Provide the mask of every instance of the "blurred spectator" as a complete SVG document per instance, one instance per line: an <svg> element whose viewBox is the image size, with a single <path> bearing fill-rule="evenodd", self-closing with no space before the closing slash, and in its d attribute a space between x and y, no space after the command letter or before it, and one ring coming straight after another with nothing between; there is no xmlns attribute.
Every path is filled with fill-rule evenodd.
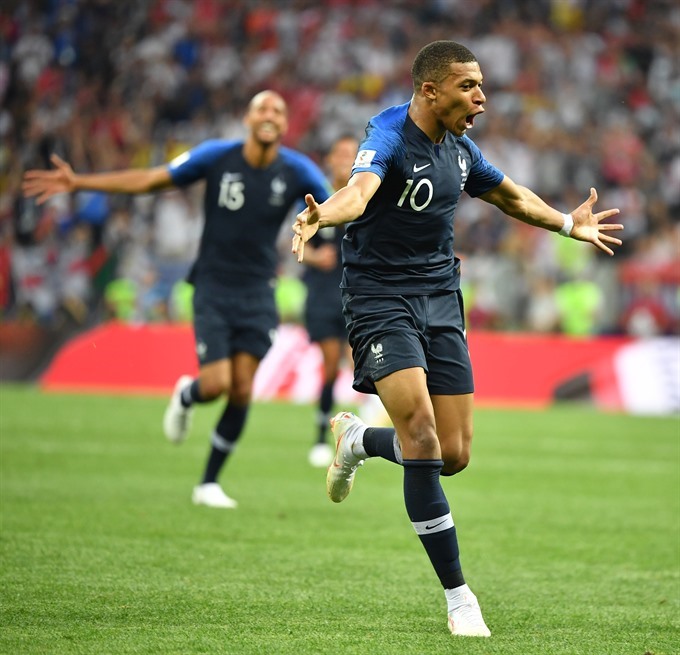
<svg viewBox="0 0 680 655"><path fill-rule="evenodd" d="M15 224L16 244L11 253L11 271L15 294L16 307L21 318L28 318L44 324L50 323L53 319L59 303L55 284L56 276L52 273L56 256L54 229L56 221L56 211L53 203L39 209L33 201L21 199L15 204Z"/></svg>
<svg viewBox="0 0 680 655"><path fill-rule="evenodd" d="M200 208L191 199L192 189L187 190L173 190L162 194L156 198L152 215L152 241L153 265L158 277L151 292L157 296L159 305L165 307L162 313L169 319L169 306L173 289L178 282L186 278L192 263L197 253L203 224Z"/></svg>
<svg viewBox="0 0 680 655"><path fill-rule="evenodd" d="M561 325L561 317L555 282L551 277L543 275L536 275L531 278L530 292L528 296L528 306L526 310L526 326L529 331L541 333L556 333L560 331Z"/></svg>
<svg viewBox="0 0 680 655"><path fill-rule="evenodd" d="M87 318L91 293L91 271L89 258L91 250L91 233L90 226L85 223L76 223L70 229L59 247L56 270L57 278L59 282L58 293L60 306L76 323L83 324Z"/></svg>
<svg viewBox="0 0 680 655"><path fill-rule="evenodd" d="M42 71L52 60L55 50L52 42L45 32L42 21L35 19L28 21L23 25L18 39L12 48L11 59L16 65L16 72L21 82L29 86L34 84Z"/></svg>
<svg viewBox="0 0 680 655"><path fill-rule="evenodd" d="M137 299L137 291L135 285L131 280L124 278L119 278L110 282L106 287L104 293L104 300L106 311L106 318L112 319L116 319L123 322L134 322L136 317Z"/></svg>
<svg viewBox="0 0 680 655"><path fill-rule="evenodd" d="M604 298L602 290L599 285L585 275L581 277L558 284L555 290L555 296L557 307L559 311L559 326L562 333L572 336L579 337L595 336L601 332L602 322L603 302Z"/></svg>
<svg viewBox="0 0 680 655"><path fill-rule="evenodd" d="M75 194L74 199L74 220L88 226L91 236L89 239L93 248L99 246L103 237L104 226L110 215L109 195L95 191L88 191Z"/></svg>
<svg viewBox="0 0 680 655"><path fill-rule="evenodd" d="M647 338L672 334L674 326L673 318L668 310L661 300L660 283L654 280L643 280L634 285L632 299L625 308L621 318L622 328L625 333L631 336L642 338Z"/></svg>
<svg viewBox="0 0 680 655"><path fill-rule="evenodd" d="M188 282L184 280L179 280L174 285L171 292L169 308L169 316L172 321L183 323L191 323L193 319L193 301L194 287Z"/></svg>

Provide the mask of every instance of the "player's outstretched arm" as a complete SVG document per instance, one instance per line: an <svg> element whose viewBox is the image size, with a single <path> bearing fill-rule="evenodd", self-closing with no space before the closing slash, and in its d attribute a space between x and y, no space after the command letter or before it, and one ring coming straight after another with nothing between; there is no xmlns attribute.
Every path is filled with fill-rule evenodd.
<svg viewBox="0 0 680 655"><path fill-rule="evenodd" d="M591 243L596 247L610 255L614 254L610 246L620 246L622 241L607 232L623 230L623 224L603 222L607 219L618 214L620 209L608 209L594 214L593 210L598 198L596 190L591 188L589 198L569 214L564 214L551 207L532 191L515 183L506 176L500 185L480 196L484 200L493 204L510 216L529 224L556 232L578 240Z"/></svg>
<svg viewBox="0 0 680 655"><path fill-rule="evenodd" d="M76 174L70 165L54 153L50 159L55 168L50 170L29 170L24 173L22 184L22 191L26 197L35 197L39 205L54 195L83 190L95 190L112 193L144 193L165 188L172 186L172 180L169 172L165 166L161 166L149 169L130 169L106 173L84 174Z"/></svg>
<svg viewBox="0 0 680 655"><path fill-rule="evenodd" d="M296 220L293 226L292 252L297 255L298 262L302 262L304 258L304 244L313 237L320 228L339 225L350 222L362 215L369 201L380 186L381 180L379 176L371 172L361 172L354 175L345 187L341 188L323 203L319 205L310 193L306 195L305 200L307 207L297 215Z"/></svg>

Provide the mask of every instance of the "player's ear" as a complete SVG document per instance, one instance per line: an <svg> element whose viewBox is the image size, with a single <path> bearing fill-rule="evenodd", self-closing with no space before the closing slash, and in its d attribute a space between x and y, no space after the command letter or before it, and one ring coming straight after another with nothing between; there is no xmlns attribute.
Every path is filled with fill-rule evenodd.
<svg viewBox="0 0 680 655"><path fill-rule="evenodd" d="M435 84L432 82L423 82L421 86L421 92L423 96L429 100L435 100L436 98L437 92Z"/></svg>

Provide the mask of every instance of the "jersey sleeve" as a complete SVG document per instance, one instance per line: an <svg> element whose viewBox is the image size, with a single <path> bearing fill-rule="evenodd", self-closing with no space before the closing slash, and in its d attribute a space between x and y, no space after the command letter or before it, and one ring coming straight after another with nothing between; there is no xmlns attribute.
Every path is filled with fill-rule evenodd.
<svg viewBox="0 0 680 655"><path fill-rule="evenodd" d="M366 129L366 136L359 146L358 152L352 170L352 174L360 172L370 172L374 173L384 180L395 152L402 142L399 133L393 129L389 129L371 120Z"/></svg>
<svg viewBox="0 0 680 655"><path fill-rule="evenodd" d="M168 163L167 167L174 185L179 187L186 186L205 178L208 168L230 147L234 146L237 142L232 142L214 139L205 141L194 148L181 154Z"/></svg>
<svg viewBox="0 0 680 655"><path fill-rule="evenodd" d="M469 138L466 138L467 145L471 154L472 160L472 164L470 172L465 184L465 190L470 196L475 197L483 194L499 185L502 181L504 177L504 173L494 166L485 159L480 150Z"/></svg>
<svg viewBox="0 0 680 655"><path fill-rule="evenodd" d="M384 181L388 165L388 161L386 149L382 148L379 139L372 139L369 135L360 145L351 172L352 175L358 172L371 172L377 174Z"/></svg>

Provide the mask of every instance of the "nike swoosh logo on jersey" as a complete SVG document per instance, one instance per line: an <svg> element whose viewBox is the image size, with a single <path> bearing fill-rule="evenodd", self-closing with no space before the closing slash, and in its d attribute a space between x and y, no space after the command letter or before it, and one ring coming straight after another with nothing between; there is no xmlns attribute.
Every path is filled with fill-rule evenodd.
<svg viewBox="0 0 680 655"><path fill-rule="evenodd" d="M438 523L433 525L429 525L425 526L426 531L427 530L430 530L435 528L441 525L446 522L447 519L444 519L444 520Z"/></svg>
<svg viewBox="0 0 680 655"><path fill-rule="evenodd" d="M430 166L432 164L428 163L421 166L419 166L416 164L414 164L413 168L413 172L416 173Z"/></svg>

